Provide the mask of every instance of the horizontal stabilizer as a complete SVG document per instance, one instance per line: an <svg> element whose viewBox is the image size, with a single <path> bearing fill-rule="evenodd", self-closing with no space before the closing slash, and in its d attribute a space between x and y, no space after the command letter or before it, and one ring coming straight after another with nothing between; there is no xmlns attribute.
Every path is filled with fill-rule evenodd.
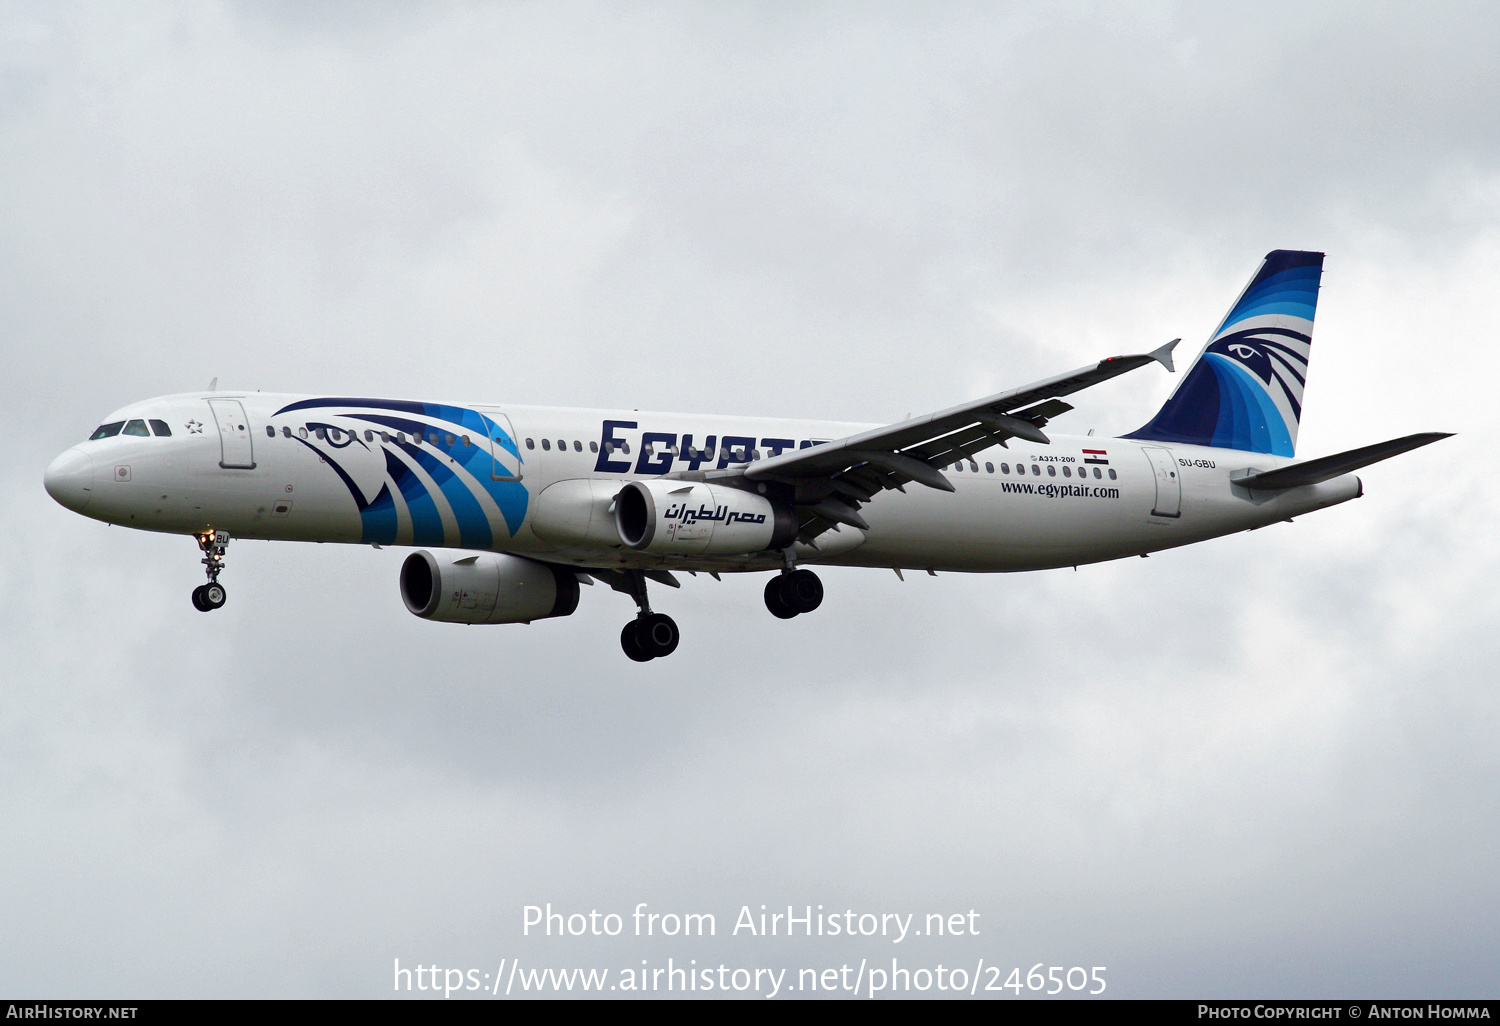
<svg viewBox="0 0 1500 1026"><path fill-rule="evenodd" d="M1450 436L1452 433L1428 432L1415 434L1258 474L1234 481L1235 485L1262 490L1281 490L1320 483Z"/></svg>

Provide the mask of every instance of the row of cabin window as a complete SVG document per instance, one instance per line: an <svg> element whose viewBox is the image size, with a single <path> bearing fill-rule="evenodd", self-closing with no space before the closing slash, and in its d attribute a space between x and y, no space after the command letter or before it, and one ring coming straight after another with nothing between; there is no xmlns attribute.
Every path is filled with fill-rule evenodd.
<svg viewBox="0 0 1500 1026"><path fill-rule="evenodd" d="M1048 463L1046 467L1048 476L1056 477L1059 465ZM1070 478L1074 475L1069 465L1063 464L1061 468L1063 477ZM1042 472L1040 464L1030 464L1032 476L1040 476ZM1089 467L1077 467L1078 478L1086 478ZM1000 463L1001 474L1011 474L1011 468L1008 463ZM968 471L977 473L979 469L978 464L972 460L968 462ZM984 465L986 473L995 474L995 465L987 461ZM1026 473L1025 465L1017 464L1014 472L1022 476ZM1102 479L1103 475L1097 466L1092 468L1094 479ZM1111 467L1107 472L1109 480L1117 479L1117 472ZM960 472L965 469L962 461L953 465L951 469Z"/></svg>
<svg viewBox="0 0 1500 1026"><path fill-rule="evenodd" d="M156 437L169 437L173 434L166 422L159 419L149 419L151 430L147 429L147 419L133 419L128 421L113 422L102 425L91 435L89 440L97 440L118 435L150 437L153 431Z"/></svg>
<svg viewBox="0 0 1500 1026"><path fill-rule="evenodd" d="M616 453L630 454L631 449L629 441L617 440L612 443L611 452ZM675 458L682 455L679 446L674 445L662 448L662 452L670 452ZM542 438L540 442L541 450L550 452L553 447L552 439ZM557 451L567 451L569 443L561 439L556 441ZM525 438L524 443L528 450L535 450L537 442L532 438ZM576 440L571 443L574 452L583 452L583 444ZM598 442L590 441L588 445L590 453L598 453ZM731 459L733 454L726 446L721 452L723 459ZM760 450L754 449L751 453L751 460L757 460L761 458ZM711 455L694 449L689 455L707 456L711 459ZM654 446L648 446L647 456L653 456L656 451Z"/></svg>
<svg viewBox="0 0 1500 1026"><path fill-rule="evenodd" d="M319 427L311 431L317 438L339 442L346 433L352 438L355 432ZM98 439L119 433L124 421L100 427L91 438ZM443 434L442 438L450 447L456 443L465 446L473 445L469 435ZM392 442L392 433L368 430L364 432L366 442L373 442L377 433L383 443ZM147 434L142 421L132 421L124 427L124 434ZM170 430L164 422L152 419L151 424L159 435L170 435ZM629 442L617 442L615 449L626 454L630 452ZM544 438L540 441L543 451L551 451L553 440ZM426 440L431 444L438 444L440 435L429 431ZM408 440L405 432L395 432L394 439L403 444ZM1062 476L1070 479L1073 475L1070 466L1063 464ZM1057 476L1057 464L1047 464L1048 476ZM1031 464L1031 474L1041 476L1041 464ZM535 439L525 438L527 450L536 449ZM557 440L558 451L567 451L567 440ZM1000 463L1000 473L1011 474L1010 464ZM582 442L575 440L572 444L574 452L583 452ZM984 465L987 473L995 474L995 465L987 461ZM302 439L310 436L306 426L297 429ZM1080 478L1087 476L1088 468L1079 466L1077 473ZM969 471L978 473L978 463L969 460ZM293 437L291 428L282 426L283 437ZM598 453L598 444L591 441L588 448L591 453ZM678 446L669 446L669 450L674 457L680 455ZM1112 467L1108 471L1109 480L1117 479L1117 472ZM1093 467L1093 478L1102 479L1100 468ZM751 451L751 461L760 459L759 449ZM726 446L721 454L726 460L733 455ZM275 437L274 427L266 426L267 437ZM422 440L421 436L414 432L411 440L419 445ZM1017 464L1015 474L1025 475L1025 467ZM965 468L962 461L951 468L960 472Z"/></svg>
<svg viewBox="0 0 1500 1026"><path fill-rule="evenodd" d="M629 441L617 440L612 443L611 453L631 454L631 448ZM726 460L735 460L736 451L724 446L719 453L720 457ZM693 449L689 446L688 457L713 458L712 453ZM675 457L681 457L683 453L678 445L662 447L661 452L668 452ZM543 451L552 451L552 440L544 438L539 442ZM749 460L754 461L761 459L761 452L757 448L751 450ZM558 440L555 445L559 451L566 451L568 447L567 440ZM524 443L528 450L534 450L537 442L531 438L525 438ZM582 442L574 440L571 444L574 452L583 452ZM590 441L588 445L590 453L598 453L598 442ZM657 451L654 444L647 447L646 456L654 456Z"/></svg>
<svg viewBox="0 0 1500 1026"><path fill-rule="evenodd" d="M297 435L304 439L312 436L321 440L342 441L346 436L353 441L359 432L345 429L319 427L312 429L304 426L297 429ZM428 432L425 441L438 446L440 439L448 446L456 445L469 446L474 444L468 435L456 436L450 433ZM368 429L363 432L365 442L374 442L377 436L381 441L387 443L394 441L404 444L408 441L408 434L404 432L373 431ZM409 440L414 444L419 444L424 440L421 433L412 432ZM284 425L281 429L282 437L293 438L293 428ZM268 425L265 430L268 437L276 437L276 428Z"/></svg>
<svg viewBox="0 0 1500 1026"><path fill-rule="evenodd" d="M543 438L540 444L543 451L551 451L553 444L551 439ZM569 444L566 440L558 439L555 444L558 451L567 451ZM572 443L573 452L583 452L583 443L575 439ZM528 450L533 450L537 447L535 440L531 438L525 438L525 445ZM591 441L589 445L589 452L598 453L598 443ZM625 451L629 452L627 444Z"/></svg>

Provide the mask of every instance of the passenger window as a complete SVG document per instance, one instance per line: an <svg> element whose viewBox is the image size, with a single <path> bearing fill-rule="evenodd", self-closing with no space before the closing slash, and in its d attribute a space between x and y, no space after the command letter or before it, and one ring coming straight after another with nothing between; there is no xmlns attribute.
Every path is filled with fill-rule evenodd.
<svg viewBox="0 0 1500 1026"><path fill-rule="evenodd" d="M145 437L149 437L149 433L144 420L138 419L134 419L127 422L123 430L124 435Z"/></svg>
<svg viewBox="0 0 1500 1026"><path fill-rule="evenodd" d="M275 432L274 427L268 425L266 428L266 433L268 437L275 438Z"/></svg>
<svg viewBox="0 0 1500 1026"><path fill-rule="evenodd" d="M1047 468L1048 476L1056 477L1056 469L1055 465L1048 464Z"/></svg>
<svg viewBox="0 0 1500 1026"><path fill-rule="evenodd" d="M1093 470L1093 477L1096 479L1100 479L1102 475L1100 469L1096 466Z"/></svg>
<svg viewBox="0 0 1500 1026"><path fill-rule="evenodd" d="M1117 475L1115 469L1111 468L1108 471L1108 475L1111 480L1117 479Z"/></svg>
<svg viewBox="0 0 1500 1026"><path fill-rule="evenodd" d="M169 426L165 421L158 419L151 419L149 422L154 434L159 437L170 437L172 433Z"/></svg>
<svg viewBox="0 0 1500 1026"><path fill-rule="evenodd" d="M291 431L289 426L283 426L282 431L283 437L287 438L291 438Z"/></svg>
<svg viewBox="0 0 1500 1026"><path fill-rule="evenodd" d="M383 430L379 432L380 439L384 443L390 444L391 439L390 435L387 431Z"/></svg>
<svg viewBox="0 0 1500 1026"><path fill-rule="evenodd" d="M429 432L427 437L429 443L435 446L438 444L438 433L434 432Z"/></svg>
<svg viewBox="0 0 1500 1026"><path fill-rule="evenodd" d="M560 451L566 451L567 447L566 441L560 439L557 443L557 449Z"/></svg>
<svg viewBox="0 0 1500 1026"><path fill-rule="evenodd" d="M597 442L591 441L589 444L589 451L592 453L597 453L598 449Z"/></svg>
<svg viewBox="0 0 1500 1026"><path fill-rule="evenodd" d="M304 440L308 438L309 434L307 426L301 426L299 430L300 437Z"/></svg>
<svg viewBox="0 0 1500 1026"><path fill-rule="evenodd" d="M1064 478L1071 477L1071 471L1069 467L1065 465L1062 469L1063 474Z"/></svg>
<svg viewBox="0 0 1500 1026"><path fill-rule="evenodd" d="M1040 465L1036 464L1032 464L1030 469L1033 476L1040 476L1041 472Z"/></svg>
<svg viewBox="0 0 1500 1026"><path fill-rule="evenodd" d="M580 441L576 440L573 443L575 453L576 452L582 452L582 445Z"/></svg>
<svg viewBox="0 0 1500 1026"><path fill-rule="evenodd" d="M978 466L976 462L971 460L969 463L969 468L971 472L978 473Z"/></svg>
<svg viewBox="0 0 1500 1026"><path fill-rule="evenodd" d="M464 447L468 447L472 445L469 435L461 435L461 443Z"/></svg>
<svg viewBox="0 0 1500 1026"><path fill-rule="evenodd" d="M339 428L330 428L329 433L330 441L337 442L341 441L343 436Z"/></svg>
<svg viewBox="0 0 1500 1026"><path fill-rule="evenodd" d="M1007 463L1000 464L1000 469L1002 474L1010 474L1010 468Z"/></svg>
<svg viewBox="0 0 1500 1026"><path fill-rule="evenodd" d="M543 451L550 451L551 447L550 439L543 438L541 443Z"/></svg>
<svg viewBox="0 0 1500 1026"><path fill-rule="evenodd" d="M454 445L456 440L452 434L445 434L444 436L446 445L450 447Z"/></svg>
<svg viewBox="0 0 1500 1026"><path fill-rule="evenodd" d="M986 462L985 466L987 474L993 474L995 470L994 464L990 462Z"/></svg>
<svg viewBox="0 0 1500 1026"><path fill-rule="evenodd" d="M621 442L620 447L622 452L628 455L630 452L630 446L628 442Z"/></svg>
<svg viewBox="0 0 1500 1026"><path fill-rule="evenodd" d="M327 429L322 427L317 427L314 432L315 436L320 440L327 440Z"/></svg>
<svg viewBox="0 0 1500 1026"><path fill-rule="evenodd" d="M89 440L97 440L118 435L126 422L122 421L102 425L91 435Z"/></svg>
<svg viewBox="0 0 1500 1026"><path fill-rule="evenodd" d="M526 448L529 450L532 450L536 447L532 438L527 438L525 441Z"/></svg>

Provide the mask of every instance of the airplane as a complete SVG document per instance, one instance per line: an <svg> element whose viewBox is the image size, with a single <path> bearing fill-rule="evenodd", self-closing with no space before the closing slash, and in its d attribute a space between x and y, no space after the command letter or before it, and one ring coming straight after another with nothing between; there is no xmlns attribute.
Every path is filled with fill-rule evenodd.
<svg viewBox="0 0 1500 1026"><path fill-rule="evenodd" d="M621 647L639 663L672 654L681 639L676 622L650 606L647 582L680 588L679 574L770 572L763 596L769 613L784 620L814 611L825 595L814 566L852 566L902 571L1011 572L1057 568L1137 556L1269 525L1359 497L1364 489L1354 470L1444 438L1448 433L1424 432L1300 463L1294 456L1324 253L1278 250L1267 255L1165 404L1143 427L1118 437L1048 435L1043 428L1073 407L1062 398L1155 362L1172 372L1174 340L1146 354L1125 355L936 412L887 425L210 390L151 399L116 410L86 440L60 454L44 472L48 494L69 510L115 525L195 536L208 580L191 594L197 610L216 611L227 599L220 577L231 538L418 547L402 562L398 590L409 612L429 620L465 624L525 623L575 612L583 585L601 582L635 600L638 614L621 629Z"/></svg>

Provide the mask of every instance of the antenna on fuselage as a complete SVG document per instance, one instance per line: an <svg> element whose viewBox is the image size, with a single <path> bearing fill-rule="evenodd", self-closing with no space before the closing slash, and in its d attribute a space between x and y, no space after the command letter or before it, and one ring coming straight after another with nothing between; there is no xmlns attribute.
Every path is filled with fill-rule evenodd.
<svg viewBox="0 0 1500 1026"><path fill-rule="evenodd" d="M208 391L213 392L217 390L217 377L214 377L211 381L208 386Z"/></svg>

